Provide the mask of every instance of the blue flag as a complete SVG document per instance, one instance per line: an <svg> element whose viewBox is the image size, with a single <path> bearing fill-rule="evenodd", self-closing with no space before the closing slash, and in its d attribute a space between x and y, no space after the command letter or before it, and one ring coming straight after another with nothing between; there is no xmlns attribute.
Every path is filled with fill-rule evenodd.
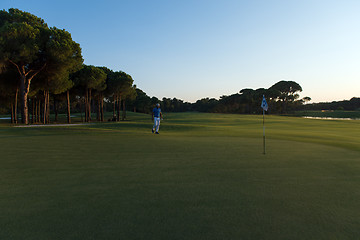
<svg viewBox="0 0 360 240"><path fill-rule="evenodd" d="M262 101L261 108L263 108L263 110L267 111L268 109L268 105L266 101L264 94L263 96L263 100Z"/></svg>

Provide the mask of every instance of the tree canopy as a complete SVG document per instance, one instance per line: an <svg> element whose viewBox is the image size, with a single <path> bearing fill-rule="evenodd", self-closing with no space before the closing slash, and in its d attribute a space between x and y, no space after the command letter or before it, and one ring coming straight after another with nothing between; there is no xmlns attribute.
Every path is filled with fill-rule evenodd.
<svg viewBox="0 0 360 240"><path fill-rule="evenodd" d="M28 124L28 96L30 89L32 79L42 71L46 71L46 75L43 78L47 84L41 85L50 90L50 83L56 83L55 80L63 82L61 84L57 83L53 90L58 92L64 91L71 86L71 82L67 81L69 73L76 70L82 62L81 50L79 45L72 40L70 34L64 30L60 30L54 27L50 29L43 19L29 13L16 9L9 9L8 12L4 10L0 11L0 65L2 69L11 64L17 69L20 78L19 83L21 102L21 108L22 122Z"/></svg>

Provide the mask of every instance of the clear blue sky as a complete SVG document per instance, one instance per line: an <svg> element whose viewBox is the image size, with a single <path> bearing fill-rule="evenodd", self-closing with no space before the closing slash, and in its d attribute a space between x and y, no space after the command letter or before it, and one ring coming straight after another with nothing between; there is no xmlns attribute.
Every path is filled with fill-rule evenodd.
<svg viewBox="0 0 360 240"><path fill-rule="evenodd" d="M162 97L175 97L192 102L201 98L233 94L244 88L267 88L281 80L290 80L298 82L303 88L301 97L310 96L314 102L349 99L355 96L360 98L360 0L354 0L203 0L104 0L100 1L66 0L59 1L31 0L2 0L1 9L17 8L30 12L44 19L49 25L68 30L76 42L80 43L86 64L108 67L112 69L125 71L133 77L137 86L151 96Z"/></svg>

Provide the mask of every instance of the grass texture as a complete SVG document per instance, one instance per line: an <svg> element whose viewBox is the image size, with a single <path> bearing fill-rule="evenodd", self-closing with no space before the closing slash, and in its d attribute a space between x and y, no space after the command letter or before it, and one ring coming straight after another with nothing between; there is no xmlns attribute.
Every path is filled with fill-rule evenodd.
<svg viewBox="0 0 360 240"><path fill-rule="evenodd" d="M1 149L0 168L0 239L175 239L358 239L360 234L360 121L332 121L273 116L266 116L267 154L262 155L262 116L188 113L164 114L165 120L161 123L159 136L151 133L151 120L149 115L129 113L129 121L58 127L17 128L5 123L0 123L0 145Z"/></svg>

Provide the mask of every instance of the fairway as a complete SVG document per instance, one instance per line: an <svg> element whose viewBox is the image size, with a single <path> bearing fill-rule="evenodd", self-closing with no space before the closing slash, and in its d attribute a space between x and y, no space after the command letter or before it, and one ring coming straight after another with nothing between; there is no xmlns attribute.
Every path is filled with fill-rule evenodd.
<svg viewBox="0 0 360 240"><path fill-rule="evenodd" d="M0 239L162 239L227 239L359 239L360 232L360 121L333 121L274 116L266 116L267 154L262 155L262 116L194 113L165 113L160 128L160 135L151 134L151 116L142 114L129 113L129 121L69 126L21 128L13 127L2 120L0 124Z"/></svg>

